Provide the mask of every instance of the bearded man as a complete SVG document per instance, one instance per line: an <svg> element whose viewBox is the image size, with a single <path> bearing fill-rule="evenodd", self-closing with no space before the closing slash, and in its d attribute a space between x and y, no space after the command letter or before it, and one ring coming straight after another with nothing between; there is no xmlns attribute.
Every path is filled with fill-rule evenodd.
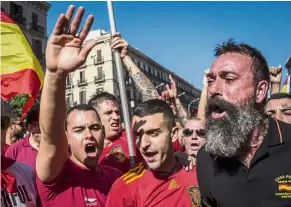
<svg viewBox="0 0 291 207"><path fill-rule="evenodd" d="M264 115L264 110L269 84L269 76L268 65L265 59L257 49L245 44L238 44L230 40L215 49L215 59L207 76L208 82L208 97L206 109L206 145L198 152L197 163L197 170L199 184L203 206L246 206L250 207L269 206L289 206L291 202L291 193L290 189L291 177L291 164L290 160L291 152L291 126L272 118L267 119Z"/></svg>

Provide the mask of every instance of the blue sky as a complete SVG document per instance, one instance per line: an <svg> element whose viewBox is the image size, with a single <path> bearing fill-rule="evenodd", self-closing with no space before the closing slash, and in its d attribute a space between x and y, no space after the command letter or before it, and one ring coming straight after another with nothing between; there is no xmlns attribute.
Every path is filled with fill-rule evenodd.
<svg viewBox="0 0 291 207"><path fill-rule="evenodd" d="M209 67L214 59L213 54L213 50L215 46L230 38L234 38L238 42L244 42L260 49L270 65L277 66L280 64L284 66L289 55L291 55L291 2L114 2L114 6L117 29L129 43L170 70L191 82L198 88L202 88L203 71ZM58 2L49 2L52 6L49 11L48 18L48 33L50 36L56 20L60 13L65 12L68 6L72 4L85 7L86 11L85 15L93 14L96 18L92 29L102 29L110 31L106 2ZM284 68L284 79L288 70Z"/></svg>

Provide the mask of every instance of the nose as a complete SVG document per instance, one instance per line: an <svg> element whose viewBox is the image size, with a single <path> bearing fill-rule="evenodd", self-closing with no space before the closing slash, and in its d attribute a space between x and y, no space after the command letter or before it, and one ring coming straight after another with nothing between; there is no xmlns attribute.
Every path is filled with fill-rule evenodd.
<svg viewBox="0 0 291 207"><path fill-rule="evenodd" d="M93 136L92 131L87 127L86 126L85 133L85 139L91 139Z"/></svg>
<svg viewBox="0 0 291 207"><path fill-rule="evenodd" d="M149 138L147 137L149 136L144 135L141 139L140 147L141 149L146 150L150 147L151 143Z"/></svg>
<svg viewBox="0 0 291 207"><path fill-rule="evenodd" d="M218 79L220 78L216 78L213 82L208 85L208 97L213 96L222 95L222 84L223 86L222 82Z"/></svg>
<svg viewBox="0 0 291 207"><path fill-rule="evenodd" d="M112 119L115 120L119 120L120 118L119 114L117 112L113 112L115 113L112 113Z"/></svg>
<svg viewBox="0 0 291 207"><path fill-rule="evenodd" d="M274 116L277 120L283 121L283 115L280 110L276 110L276 112Z"/></svg>

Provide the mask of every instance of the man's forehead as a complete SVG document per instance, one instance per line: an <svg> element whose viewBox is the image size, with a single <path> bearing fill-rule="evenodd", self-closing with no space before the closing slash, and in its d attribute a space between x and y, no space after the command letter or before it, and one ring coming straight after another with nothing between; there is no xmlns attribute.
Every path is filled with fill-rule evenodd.
<svg viewBox="0 0 291 207"><path fill-rule="evenodd" d="M286 105L291 106L291 99L285 98L281 98L283 99L274 99L270 100L267 104L267 107L280 107L282 105Z"/></svg>
<svg viewBox="0 0 291 207"><path fill-rule="evenodd" d="M218 57L213 63L210 69L210 74L214 74L220 72L224 70L231 71L238 73L241 72L245 72L249 69L250 71L252 64L252 58L244 54L236 53L227 53Z"/></svg>
<svg viewBox="0 0 291 207"><path fill-rule="evenodd" d="M132 122L132 127L133 131L136 131L142 129L146 130L154 128L160 128L163 124L164 122L163 113L158 113L151 115L142 117L134 116L133 115Z"/></svg>
<svg viewBox="0 0 291 207"><path fill-rule="evenodd" d="M83 111L76 110L72 111L69 115L67 119L67 121L72 123L77 122L82 122L87 123L85 122L91 121L89 122L95 121L99 122L98 116L97 116L96 112L92 111L94 110L84 111Z"/></svg>
<svg viewBox="0 0 291 207"><path fill-rule="evenodd" d="M98 104L97 108L99 109L97 110L103 110L103 111L111 109L119 109L119 107L118 103L115 102L111 100L106 100L102 101L102 102Z"/></svg>
<svg viewBox="0 0 291 207"><path fill-rule="evenodd" d="M191 119L187 121L184 126L186 127L184 128L191 127L203 127L204 125L202 120Z"/></svg>

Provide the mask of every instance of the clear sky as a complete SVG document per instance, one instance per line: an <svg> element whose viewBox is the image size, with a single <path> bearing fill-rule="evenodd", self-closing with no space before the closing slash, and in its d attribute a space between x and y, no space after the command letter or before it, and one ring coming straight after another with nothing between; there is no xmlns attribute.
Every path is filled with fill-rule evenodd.
<svg viewBox="0 0 291 207"><path fill-rule="evenodd" d="M285 66L286 59L291 55L291 2L114 2L114 7L117 29L130 44L158 62L165 67L191 82L198 88L202 88L203 71L211 66L213 59L213 50L215 46L230 38L234 38L238 42L244 42L260 49L270 65L276 66L280 65ZM85 7L86 11L85 15L93 14L96 18L92 29L102 29L110 31L106 2L83 2L49 2L52 6L49 11L48 18L48 33L50 36L56 20L60 13L65 12L68 6L72 4ZM283 73L285 79L287 71L284 66Z"/></svg>

